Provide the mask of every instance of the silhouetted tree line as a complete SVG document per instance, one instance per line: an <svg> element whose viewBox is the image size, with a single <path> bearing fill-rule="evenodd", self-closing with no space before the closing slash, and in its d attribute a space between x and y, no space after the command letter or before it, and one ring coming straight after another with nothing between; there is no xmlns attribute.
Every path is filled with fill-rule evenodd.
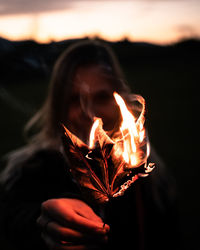
<svg viewBox="0 0 200 250"><path fill-rule="evenodd" d="M34 41L11 41L1 38L0 39L0 84L14 84L23 81L27 81L37 79L47 79L49 76L53 65L58 56L75 40L66 40L58 42L53 42L45 44L41 44ZM160 61L161 63L166 61L177 62L181 60L185 60L193 62L199 59L200 53L200 40L196 39L185 40L174 44L162 46L143 42L131 42L125 39L125 40L117 42L108 42L114 49L118 56L122 65L133 65L144 63L151 63Z"/></svg>

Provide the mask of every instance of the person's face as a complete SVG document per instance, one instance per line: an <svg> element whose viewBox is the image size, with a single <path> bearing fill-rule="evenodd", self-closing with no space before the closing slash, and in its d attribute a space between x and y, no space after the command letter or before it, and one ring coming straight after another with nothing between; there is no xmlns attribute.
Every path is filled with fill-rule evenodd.
<svg viewBox="0 0 200 250"><path fill-rule="evenodd" d="M99 66L89 66L87 67L81 67L77 69L72 86L72 91L70 100L69 109L67 120L67 127L81 139L86 142L89 136L89 133L95 116L102 118L105 130L111 130L114 126L116 122L118 117L119 111L114 99L113 95L114 87L109 80L102 71Z"/></svg>

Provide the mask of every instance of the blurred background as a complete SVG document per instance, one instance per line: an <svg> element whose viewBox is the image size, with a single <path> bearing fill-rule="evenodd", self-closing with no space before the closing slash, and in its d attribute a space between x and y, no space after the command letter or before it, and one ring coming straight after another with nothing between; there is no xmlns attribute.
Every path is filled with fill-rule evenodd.
<svg viewBox="0 0 200 250"><path fill-rule="evenodd" d="M181 240L183 244L183 249L197 249L200 221L200 208L198 180L200 172L197 156L199 152L198 141L198 115L200 67L200 0L194 0L112 0L42 0L0 0L0 142L0 171L6 166L3 158L5 154L21 146L25 143L23 136L23 127L28 120L40 106L45 98L53 65L58 56L73 42L79 39L98 38L107 41L116 53L119 59L133 92L140 94L147 100L147 124L152 144L166 164L169 170L176 179L179 198L178 205L181 235ZM0 250L10 249L1 239L0 244Z"/></svg>

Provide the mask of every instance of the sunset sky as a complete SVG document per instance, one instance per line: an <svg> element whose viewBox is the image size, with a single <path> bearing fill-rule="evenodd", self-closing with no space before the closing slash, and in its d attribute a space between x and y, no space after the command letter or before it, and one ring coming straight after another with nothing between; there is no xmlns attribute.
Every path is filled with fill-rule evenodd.
<svg viewBox="0 0 200 250"><path fill-rule="evenodd" d="M55 0L0 0L0 36L7 39L17 40L32 39L42 42L56 41L65 39L78 38L85 36L98 36L112 41L122 39L126 37L133 41L143 41L164 44L176 41L183 38L194 37L200 37L200 0Z"/></svg>

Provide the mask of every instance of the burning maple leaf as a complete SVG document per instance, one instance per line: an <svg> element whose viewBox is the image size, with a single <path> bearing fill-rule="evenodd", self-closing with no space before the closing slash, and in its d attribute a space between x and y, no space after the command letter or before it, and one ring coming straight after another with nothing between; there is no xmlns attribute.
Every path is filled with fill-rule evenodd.
<svg viewBox="0 0 200 250"><path fill-rule="evenodd" d="M145 100L140 96L133 96L142 106L142 110L137 120L128 109L124 101L120 95L115 92L113 94L121 113L122 119L119 130L110 137L107 132L103 128L103 123L101 118L94 118L94 122L90 133L89 146L82 142L78 137L73 134L63 125L64 130L63 143L65 153L69 162L71 172L75 180L80 186L85 195L89 198L94 200L99 203L104 203L113 197L122 196L126 189L140 177L146 177L154 168L154 163L147 164L147 159L149 155L149 144L145 132L144 126ZM128 176L132 176L131 179L127 180Z"/></svg>

